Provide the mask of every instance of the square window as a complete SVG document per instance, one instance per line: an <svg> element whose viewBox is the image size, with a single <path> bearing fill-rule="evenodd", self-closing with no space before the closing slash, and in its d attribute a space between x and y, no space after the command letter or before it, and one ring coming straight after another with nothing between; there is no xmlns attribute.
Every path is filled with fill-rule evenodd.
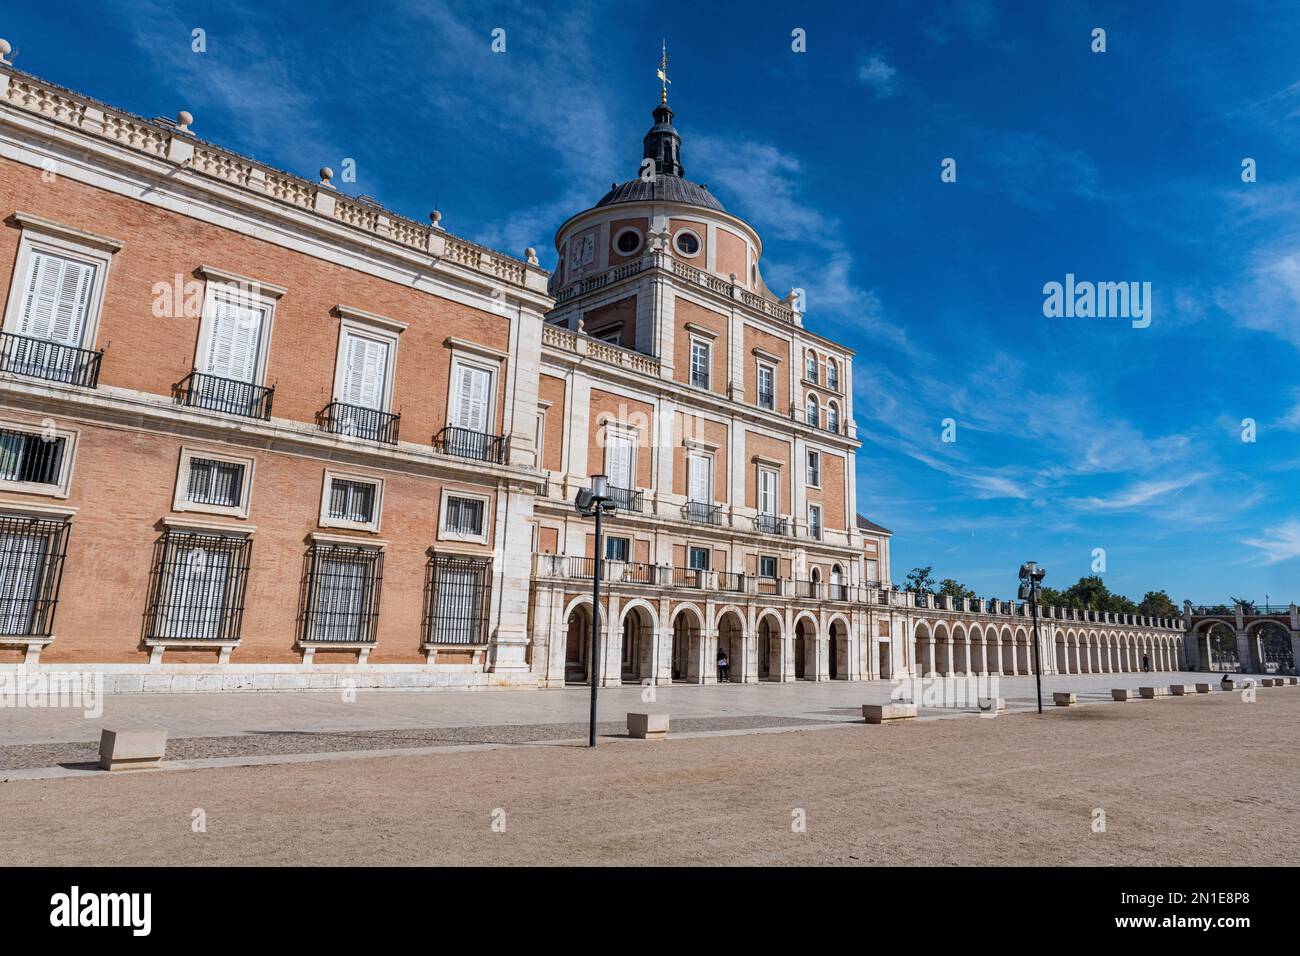
<svg viewBox="0 0 1300 956"><path fill-rule="evenodd" d="M336 478L331 481L329 511L330 517L336 520L367 524L373 521L374 513L375 485L371 483L346 479Z"/></svg>
<svg viewBox="0 0 1300 956"><path fill-rule="evenodd" d="M762 555L759 559L759 576L769 578L777 578L778 566L777 557L773 555Z"/></svg>
<svg viewBox="0 0 1300 956"><path fill-rule="evenodd" d="M66 443L66 439L61 437L48 438L42 433L5 428L0 428L0 481L46 485L59 485Z"/></svg>
<svg viewBox="0 0 1300 956"><path fill-rule="evenodd" d="M454 534L470 536L480 536L483 531L484 502L482 499L452 496L448 499L444 529Z"/></svg>
<svg viewBox="0 0 1300 956"><path fill-rule="evenodd" d="M708 570L710 563L710 552L708 548L698 547L691 547L689 550L689 558L688 562L690 570Z"/></svg>
<svg viewBox="0 0 1300 956"><path fill-rule="evenodd" d="M190 459L189 477L186 494L188 502L230 508L238 508L241 499L244 469L242 464L218 460L195 457Z"/></svg>
<svg viewBox="0 0 1300 956"><path fill-rule="evenodd" d="M629 558L630 550L630 539L623 537L606 537L606 550L605 559L614 561L627 562Z"/></svg>
<svg viewBox="0 0 1300 956"><path fill-rule="evenodd" d="M383 553L378 549L337 545L314 544L309 553L310 572L306 585L307 590L303 640L308 643L373 643L379 611L380 586L382 579Z"/></svg>

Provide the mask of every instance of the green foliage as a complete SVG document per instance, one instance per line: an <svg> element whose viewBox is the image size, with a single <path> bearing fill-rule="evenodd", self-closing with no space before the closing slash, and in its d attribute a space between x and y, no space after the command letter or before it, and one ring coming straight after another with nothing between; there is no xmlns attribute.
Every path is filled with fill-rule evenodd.
<svg viewBox="0 0 1300 956"><path fill-rule="evenodd" d="M913 568L906 576L906 591L917 593L932 593L935 583L932 576L933 565Z"/></svg>

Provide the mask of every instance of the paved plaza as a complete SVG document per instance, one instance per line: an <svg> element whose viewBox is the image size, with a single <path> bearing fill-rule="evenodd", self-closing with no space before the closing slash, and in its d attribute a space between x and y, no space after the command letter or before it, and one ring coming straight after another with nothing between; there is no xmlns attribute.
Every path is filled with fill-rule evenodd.
<svg viewBox="0 0 1300 956"><path fill-rule="evenodd" d="M543 744L459 743L391 752L302 757L222 758L209 768L112 774L59 767L60 776L30 779L13 770L0 788L0 820L8 821L0 864L551 864L1098 864L1292 863L1300 846L1300 770L1291 754L1300 688L1266 688L1249 704L1238 693L1122 703L1101 700L1109 686L1144 682L1104 677L1044 680L1045 690L1072 688L1082 703L1038 716L1027 710L1033 679L1005 681L1010 711L994 720L971 715L869 727L848 712L854 704L888 696L888 684L664 688L656 701L679 721L741 721L742 727L691 730L659 743L609 736L594 752L563 735ZM307 694L110 698L103 721L165 716L176 742L192 739L371 734L382 744L394 731L519 727L545 740L541 727L580 728L587 697L577 688L556 693L374 694L352 704ZM8 712L0 752L90 740L98 725L55 712ZM640 700L637 689L606 691L601 719L611 726Z"/></svg>

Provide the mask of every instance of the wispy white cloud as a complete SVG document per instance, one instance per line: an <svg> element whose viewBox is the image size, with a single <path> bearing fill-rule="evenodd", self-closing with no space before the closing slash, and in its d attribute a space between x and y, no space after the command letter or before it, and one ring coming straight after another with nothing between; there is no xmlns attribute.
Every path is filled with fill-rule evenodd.
<svg viewBox="0 0 1300 956"><path fill-rule="evenodd" d="M1300 557L1300 520L1292 519L1270 529L1261 536L1245 539L1241 542L1257 551L1258 564L1271 565Z"/></svg>
<svg viewBox="0 0 1300 956"><path fill-rule="evenodd" d="M1176 494L1198 479L1194 475L1185 479L1173 480L1143 480L1128 486L1109 496L1091 496L1070 501L1074 506L1087 511L1106 511L1129 510L1149 505L1164 498L1172 493Z"/></svg>
<svg viewBox="0 0 1300 956"><path fill-rule="evenodd" d="M898 94L897 70L879 54L872 54L865 57L859 65L857 72L857 81L869 89L877 99L882 99L892 97Z"/></svg>

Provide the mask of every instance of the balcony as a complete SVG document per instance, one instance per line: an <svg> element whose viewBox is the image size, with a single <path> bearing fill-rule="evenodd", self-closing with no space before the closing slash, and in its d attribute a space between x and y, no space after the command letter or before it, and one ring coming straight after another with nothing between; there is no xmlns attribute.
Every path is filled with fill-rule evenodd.
<svg viewBox="0 0 1300 956"><path fill-rule="evenodd" d="M485 433L458 427L449 426L444 428L434 436L433 443L436 450L445 455L498 464L502 463L504 456L504 436Z"/></svg>
<svg viewBox="0 0 1300 956"><path fill-rule="evenodd" d="M683 505L682 509L683 519L691 523L714 526L719 526L721 522L721 507L701 502L690 501Z"/></svg>
<svg viewBox="0 0 1300 956"><path fill-rule="evenodd" d="M96 388L103 355L103 351L94 351L11 333L0 333L0 371L89 388Z"/></svg>
<svg viewBox="0 0 1300 956"><path fill-rule="evenodd" d="M790 526L787 518L766 514L759 514L754 517L754 529L760 533L788 537L790 533Z"/></svg>
<svg viewBox="0 0 1300 956"><path fill-rule="evenodd" d="M182 405L207 409L240 416L267 420L271 418L272 402L275 389L213 375L193 371L174 386L173 390Z"/></svg>
<svg viewBox="0 0 1300 956"><path fill-rule="evenodd" d="M377 442L396 445L398 441L398 430L400 415L369 408L333 401L318 413L317 417L319 426L329 433L363 438Z"/></svg>
<svg viewBox="0 0 1300 956"><path fill-rule="evenodd" d="M620 511L639 513L643 511L643 497L642 492L636 490L617 487L610 485L608 489L608 495L614 502L616 509Z"/></svg>

